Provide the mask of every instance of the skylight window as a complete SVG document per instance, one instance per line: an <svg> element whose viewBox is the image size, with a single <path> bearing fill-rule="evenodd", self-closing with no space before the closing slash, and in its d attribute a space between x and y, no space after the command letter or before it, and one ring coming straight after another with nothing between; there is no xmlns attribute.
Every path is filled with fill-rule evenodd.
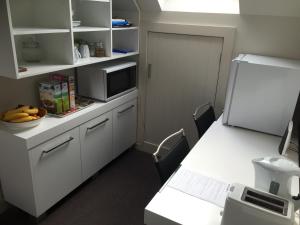
<svg viewBox="0 0 300 225"><path fill-rule="evenodd" d="M233 14L239 14L239 0L159 0L159 2L161 6L162 11L170 11L191 12L214 13Z"/></svg>

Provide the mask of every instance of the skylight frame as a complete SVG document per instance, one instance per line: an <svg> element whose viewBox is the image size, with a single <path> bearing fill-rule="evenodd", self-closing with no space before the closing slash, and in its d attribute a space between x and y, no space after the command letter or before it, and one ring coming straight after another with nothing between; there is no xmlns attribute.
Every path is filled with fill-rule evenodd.
<svg viewBox="0 0 300 225"><path fill-rule="evenodd" d="M157 0L160 5L162 11L184 12L203 13L208 13L229 14L240 14L239 0Z"/></svg>

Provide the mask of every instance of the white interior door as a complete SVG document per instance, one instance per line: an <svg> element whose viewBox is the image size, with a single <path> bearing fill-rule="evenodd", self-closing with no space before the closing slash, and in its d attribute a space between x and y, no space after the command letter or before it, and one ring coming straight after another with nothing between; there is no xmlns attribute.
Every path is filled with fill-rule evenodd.
<svg viewBox="0 0 300 225"><path fill-rule="evenodd" d="M191 35L173 34L150 32L148 38L148 49L147 54L149 67L147 85L145 123L145 144L151 144L148 146L154 146L159 144L165 137L181 128L185 129L191 147L197 142L197 131L193 120L192 115L196 107L209 101L214 104L218 80L220 59L222 52L223 40L222 38Z"/></svg>

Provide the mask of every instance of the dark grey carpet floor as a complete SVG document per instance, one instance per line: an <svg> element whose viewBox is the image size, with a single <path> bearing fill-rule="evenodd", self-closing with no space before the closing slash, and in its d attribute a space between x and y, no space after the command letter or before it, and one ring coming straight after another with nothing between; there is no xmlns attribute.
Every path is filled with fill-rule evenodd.
<svg viewBox="0 0 300 225"><path fill-rule="evenodd" d="M159 178L152 161L151 155L146 153L135 150L129 150L102 170L96 176L85 183L52 208L42 220L37 224L42 225L143 225L144 208L159 189ZM0 225L30 225L34 224L29 216L14 207L9 207L0 217Z"/></svg>

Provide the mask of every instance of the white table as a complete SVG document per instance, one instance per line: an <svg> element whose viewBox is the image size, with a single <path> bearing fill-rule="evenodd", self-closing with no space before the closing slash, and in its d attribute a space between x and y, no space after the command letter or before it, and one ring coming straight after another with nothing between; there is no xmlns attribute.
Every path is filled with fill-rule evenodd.
<svg viewBox="0 0 300 225"><path fill-rule="evenodd" d="M254 169L251 160L256 158L268 156L275 156L279 155L278 148L281 138L275 136L234 127L223 126L221 118L215 122L193 148L186 158L182 161L182 168L229 183L240 183L254 188L254 177L255 179ZM221 221L220 213L222 208L187 194L174 189L168 186L164 186L154 197L145 209L144 222L148 225L165 225L184 224L219 225ZM298 179L294 178L292 190L292 194L298 194ZM297 162L298 158L297 153L289 151L287 157Z"/></svg>

